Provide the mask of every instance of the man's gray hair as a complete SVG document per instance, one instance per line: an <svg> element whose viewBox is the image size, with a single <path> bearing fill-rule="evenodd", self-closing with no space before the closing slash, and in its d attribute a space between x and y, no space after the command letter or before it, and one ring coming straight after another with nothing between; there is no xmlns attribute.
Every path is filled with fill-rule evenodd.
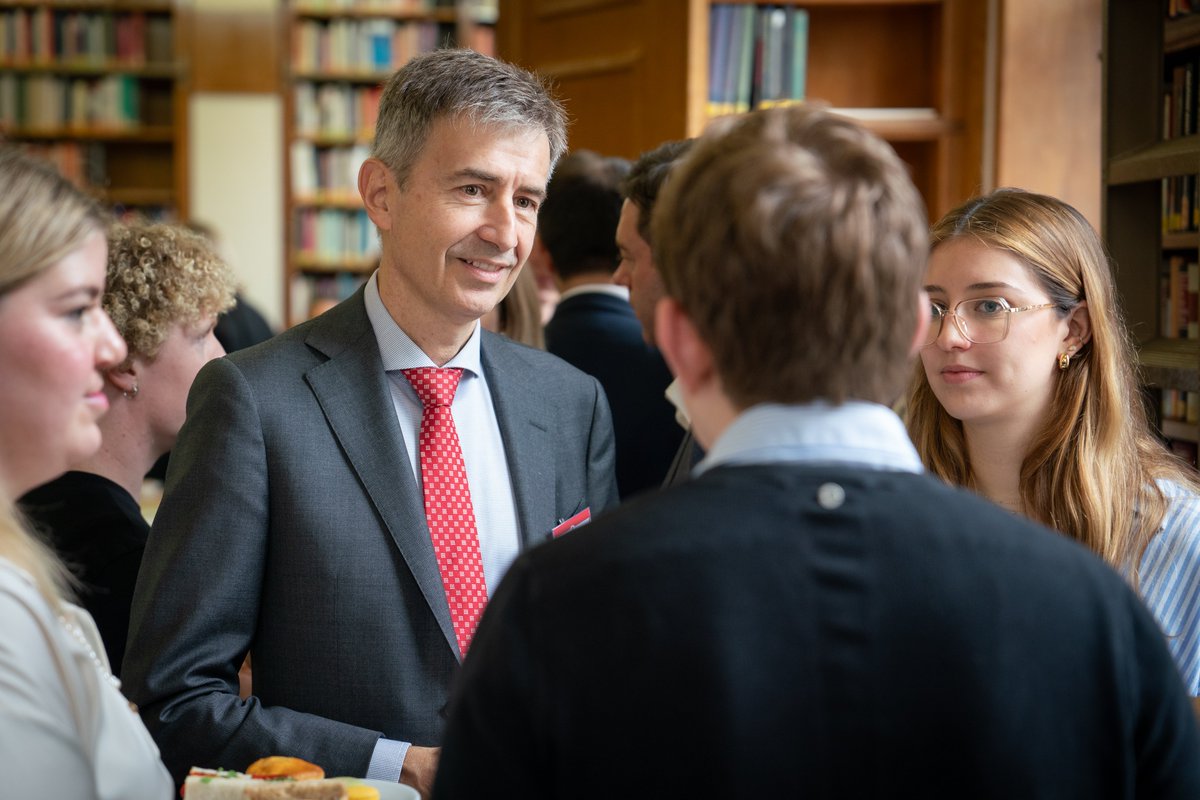
<svg viewBox="0 0 1200 800"><path fill-rule="evenodd" d="M425 144L433 123L440 117L454 117L469 124L538 129L545 133L549 142L551 171L566 148L566 112L544 81L520 67L465 49L440 49L414 57L386 82L381 96L372 155L386 164L403 183Z"/></svg>

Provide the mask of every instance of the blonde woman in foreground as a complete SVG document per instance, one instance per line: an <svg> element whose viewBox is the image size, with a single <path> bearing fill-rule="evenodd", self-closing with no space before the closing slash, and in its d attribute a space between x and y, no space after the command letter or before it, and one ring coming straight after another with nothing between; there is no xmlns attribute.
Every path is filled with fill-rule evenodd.
<svg viewBox="0 0 1200 800"><path fill-rule="evenodd" d="M96 453L73 464L71 470L21 497L18 505L40 534L72 568L82 584L77 596L98 626L112 669L118 676L126 645L134 586L150 529L138 504L144 477L162 455L172 449L186 416L187 393L200 367L225 352L213 332L218 316L233 305L233 281L229 268L206 239L182 226L142 221L113 224L108 231L107 287L101 303L129 350L124 362L106 371L104 390L110 410L99 423L103 444Z"/></svg>
<svg viewBox="0 0 1200 800"><path fill-rule="evenodd" d="M69 602L64 569L24 528L14 511L14 499L94 453L100 445L99 417L107 410L102 373L125 359L126 347L99 303L105 287L106 248L103 217L92 202L53 171L9 147L0 146L0 315L0 565L0 768L12 797L168 799L174 790L153 742L113 678L91 616Z"/></svg>
<svg viewBox="0 0 1200 800"><path fill-rule="evenodd" d="M1096 232L1074 208L1056 198L1005 188L962 205L935 224L925 288L930 297L933 320L909 394L908 430L928 470L952 483L967 486L1012 511L1026 515L1085 544L1132 581L1159 622L1194 704L1200 692L1200 489L1195 472L1173 457L1155 436L1141 402L1133 346L1121 316L1106 254Z"/></svg>

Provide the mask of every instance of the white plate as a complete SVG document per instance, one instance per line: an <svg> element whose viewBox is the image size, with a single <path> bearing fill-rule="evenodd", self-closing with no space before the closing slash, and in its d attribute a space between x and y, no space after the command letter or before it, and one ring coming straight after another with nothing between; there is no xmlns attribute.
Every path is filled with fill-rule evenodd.
<svg viewBox="0 0 1200 800"><path fill-rule="evenodd" d="M376 780L364 779L363 783L377 789L380 794L380 800L421 800L420 794L416 790L409 786L397 783L389 783Z"/></svg>

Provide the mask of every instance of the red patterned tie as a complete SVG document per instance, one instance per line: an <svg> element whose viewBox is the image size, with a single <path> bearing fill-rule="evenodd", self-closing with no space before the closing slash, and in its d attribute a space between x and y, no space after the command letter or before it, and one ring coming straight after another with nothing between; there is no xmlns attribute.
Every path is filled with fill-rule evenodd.
<svg viewBox="0 0 1200 800"><path fill-rule="evenodd" d="M451 406L462 372L460 368L414 368L402 370L425 407L419 434L419 453L425 509L433 545L461 654L465 656L480 616L488 599L475 518L460 444L453 418Z"/></svg>

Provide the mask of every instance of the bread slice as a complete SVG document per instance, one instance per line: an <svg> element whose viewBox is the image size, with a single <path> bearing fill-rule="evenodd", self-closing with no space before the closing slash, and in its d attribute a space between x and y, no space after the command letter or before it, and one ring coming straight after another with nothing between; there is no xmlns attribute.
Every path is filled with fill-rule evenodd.
<svg viewBox="0 0 1200 800"><path fill-rule="evenodd" d="M348 792L345 784L336 780L269 780L253 778L243 773L227 770L216 770L193 768L185 780L183 794L185 800L347 800Z"/></svg>

